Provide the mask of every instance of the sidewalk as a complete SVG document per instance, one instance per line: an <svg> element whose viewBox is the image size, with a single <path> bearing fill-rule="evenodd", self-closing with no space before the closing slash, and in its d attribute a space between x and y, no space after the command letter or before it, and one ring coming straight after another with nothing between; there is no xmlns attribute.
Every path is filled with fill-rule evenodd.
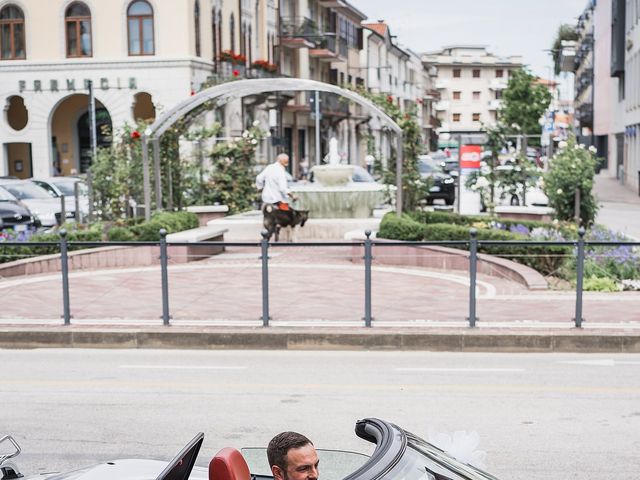
<svg viewBox="0 0 640 480"><path fill-rule="evenodd" d="M600 206L596 221L606 226L611 229L625 234L635 240L640 240L640 197L637 193L622 185L614 178L609 177L609 172L603 169L601 173L595 176L594 189L594 193Z"/></svg>

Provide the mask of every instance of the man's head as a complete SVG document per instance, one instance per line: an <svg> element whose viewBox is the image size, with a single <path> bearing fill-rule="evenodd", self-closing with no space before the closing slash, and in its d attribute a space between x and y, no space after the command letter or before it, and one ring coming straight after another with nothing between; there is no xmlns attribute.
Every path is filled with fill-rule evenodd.
<svg viewBox="0 0 640 480"><path fill-rule="evenodd" d="M288 166L289 162L289 157L287 154L283 153L282 153L278 155L276 161L286 168Z"/></svg>
<svg viewBox="0 0 640 480"><path fill-rule="evenodd" d="M267 449L267 457L275 480L317 480L318 476L318 456L312 443L307 437L295 432L282 432L274 437L270 442Z"/></svg>

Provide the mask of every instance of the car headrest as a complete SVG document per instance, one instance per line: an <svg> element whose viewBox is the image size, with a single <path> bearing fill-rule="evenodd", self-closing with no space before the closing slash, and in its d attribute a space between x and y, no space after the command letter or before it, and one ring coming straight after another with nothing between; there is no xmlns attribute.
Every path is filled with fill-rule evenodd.
<svg viewBox="0 0 640 480"><path fill-rule="evenodd" d="M222 449L214 456L209 465L209 480L250 480L250 470L245 460L240 451L230 447L227 447Z"/></svg>

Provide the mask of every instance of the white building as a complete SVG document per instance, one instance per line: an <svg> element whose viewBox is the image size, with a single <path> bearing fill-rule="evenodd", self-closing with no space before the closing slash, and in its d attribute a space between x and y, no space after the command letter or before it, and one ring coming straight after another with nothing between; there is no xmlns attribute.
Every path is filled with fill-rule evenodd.
<svg viewBox="0 0 640 480"><path fill-rule="evenodd" d="M269 59L275 36L275 8L273 0L261 1L242 0L240 10L238 3L219 0L97 0L74 1L63 0L2 0L0 5L0 99L4 104L0 127L0 175L13 175L24 178L34 175L47 176L59 169L64 174L85 171L91 162L88 115L88 84L92 83L97 107L98 146L111 142L110 132L137 120L154 118L157 110L168 109L198 90L203 82L222 67L219 58L222 50L234 50L245 56L248 60Z"/></svg>
<svg viewBox="0 0 640 480"><path fill-rule="evenodd" d="M458 45L445 47L438 51L423 54L422 59L425 67L437 67L436 87L440 94L440 99L435 105L436 115L441 124L439 129L444 132L469 131L480 131L483 125L492 125L496 123L498 111L501 107L502 91L506 88L511 71L522 67L522 60L520 56L499 57L491 53L483 46L474 46Z"/></svg>

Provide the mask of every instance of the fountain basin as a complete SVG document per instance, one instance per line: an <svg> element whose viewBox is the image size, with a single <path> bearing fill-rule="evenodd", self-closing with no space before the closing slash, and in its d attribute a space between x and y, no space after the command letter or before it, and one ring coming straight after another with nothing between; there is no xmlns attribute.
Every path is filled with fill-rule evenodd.
<svg viewBox="0 0 640 480"><path fill-rule="evenodd" d="M394 194L396 187L370 182L351 182L343 186L326 186L313 182L290 187L298 198L294 205L295 209L310 210L309 218L371 218L374 208L385 204Z"/></svg>
<svg viewBox="0 0 640 480"><path fill-rule="evenodd" d="M314 180L326 187L339 186L347 185L352 179L354 171L354 166L350 165L336 164L329 164L325 165L319 165L312 167L311 172L313 172Z"/></svg>

